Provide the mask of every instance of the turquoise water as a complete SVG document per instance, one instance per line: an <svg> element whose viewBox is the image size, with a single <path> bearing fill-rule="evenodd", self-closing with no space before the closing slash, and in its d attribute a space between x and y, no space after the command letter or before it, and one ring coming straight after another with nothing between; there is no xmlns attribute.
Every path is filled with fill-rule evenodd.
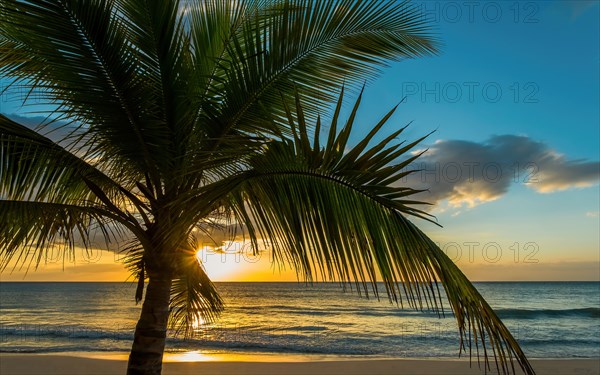
<svg viewBox="0 0 600 375"><path fill-rule="evenodd" d="M337 284L317 284L310 286L293 283L216 283L226 303L226 310L217 324L200 326L194 340L168 339L167 351L200 350L209 353L274 353L392 357L456 357L458 353L458 340L456 324L452 317L438 319L437 315L400 309L385 301L367 300L349 292L344 293ZM2 282L0 286L0 352L68 352L129 351L133 329L140 311L134 302L135 285L127 283L16 283ZM550 358L600 358L600 282L546 282L530 283L475 283L477 287L518 339L528 356Z"/></svg>

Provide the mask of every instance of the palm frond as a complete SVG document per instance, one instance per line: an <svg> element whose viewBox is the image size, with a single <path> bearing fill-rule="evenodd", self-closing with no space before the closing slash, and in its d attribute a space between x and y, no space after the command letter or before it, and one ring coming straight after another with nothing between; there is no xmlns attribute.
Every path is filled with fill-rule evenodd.
<svg viewBox="0 0 600 375"><path fill-rule="evenodd" d="M164 1L123 1L119 2L122 13L122 21L126 26L138 57L137 64L142 73L142 78L147 81L146 87L156 109L153 120L165 128L164 140L159 140L161 147L155 150L161 152L162 160L156 160L157 165L161 166L166 185L173 184L179 176L171 173L187 160L183 156L190 144L190 132L196 112L196 104L192 99L197 88L194 81L195 70L203 67L195 66L192 57L191 37L185 17L188 13L185 2L177 0L166 0Z"/></svg>
<svg viewBox="0 0 600 375"><path fill-rule="evenodd" d="M92 134L89 145L109 159L129 160L123 165L143 176L144 171L155 177L157 168L165 163L164 153L168 148L169 135L168 129L157 113L162 106L161 98L155 98L149 82L160 81L160 76L152 76L151 71L140 63L141 52L130 39L132 32L122 18L123 11L118 1L70 1L64 0L56 1L34 0L30 1L3 1L0 6L0 20L3 26L0 32L2 58L0 62L0 74L23 86L38 90L43 102L57 106L54 115L79 122L80 132Z"/></svg>
<svg viewBox="0 0 600 375"><path fill-rule="evenodd" d="M222 88L222 109L217 122L212 122L220 134L226 134L227 130L233 127L252 133L270 131L271 119L282 120L286 117L279 98L282 92L286 98L292 98L295 86L300 87L305 95L305 107L310 115L318 113L319 107L333 99L343 83L351 85L373 77L378 74L380 68L394 61L431 54L436 52L436 42L427 23L417 7L406 2L371 0L362 1L344 0L284 0L264 3L256 10L254 16L246 18L228 45L225 54L219 63L221 67L217 89Z"/></svg>
<svg viewBox="0 0 600 375"><path fill-rule="evenodd" d="M26 127L11 120L4 115L0 115L0 197L11 200L47 202L80 206L102 208L120 217L121 221L127 221L129 226L139 227L138 220L131 211L141 214L143 219L145 204L129 191L130 185L124 187L95 167L44 136Z"/></svg>
<svg viewBox="0 0 600 375"><path fill-rule="evenodd" d="M212 323L218 318L224 307L223 302L213 283L209 278L197 257L194 250L180 252L177 270L177 274L173 282L172 287L170 307L172 313L169 323L176 334L183 334L185 338L192 336L201 325Z"/></svg>
<svg viewBox="0 0 600 375"><path fill-rule="evenodd" d="M57 251L63 255L63 259L74 251L77 245L87 250L91 250L93 246L98 246L97 235L107 246L112 241L120 240L124 229L117 216L112 213L97 207L85 207L56 203L8 200L0 199L0 262L0 271L5 269L12 262L14 267L37 267L44 258Z"/></svg>
<svg viewBox="0 0 600 375"><path fill-rule="evenodd" d="M0 200L0 256L0 269L5 269L12 260L15 266L33 265L37 266L47 253L57 248L61 254L73 253L75 246L80 246L88 251L99 244L95 239L96 235L107 244L112 240L122 240L125 229L137 235L143 234L136 215L141 212L140 202L133 194L96 168L39 133L0 115Z"/></svg>
<svg viewBox="0 0 600 375"><path fill-rule="evenodd" d="M81 204L85 202L93 202L95 198L94 194L85 183L84 177L98 185L116 201L120 190L126 190L105 174L85 161L44 136L0 114L0 196L20 200L27 199L31 200Z"/></svg>
<svg viewBox="0 0 600 375"><path fill-rule="evenodd" d="M443 252L404 215L430 218L426 213L413 206L422 202L409 197L419 192L399 185L400 178L411 172L402 171L416 156L398 162L418 141L403 145L391 145L391 138L371 148L367 145L391 114L387 114L363 142L345 152L360 98L345 125L338 131L332 130L325 147L317 148L319 134L309 137L301 106L298 99L295 118L290 115L289 121L295 138L271 142L264 154L253 159L252 168L231 194L231 204L236 211L238 221L246 225L250 236L256 243L259 238L267 239L272 245L275 260L280 264L289 263L309 281L318 277L354 283L358 291L368 294L370 289L378 297L377 281L382 280L390 300L403 305L404 301L418 310L428 309L444 314L438 282L445 288L447 297L458 324L461 337L461 351L475 347L484 357L485 367L489 368L489 360L493 355L499 372L510 373L515 359L526 373L534 373L517 342L470 282ZM331 129L335 129L335 115Z"/></svg>

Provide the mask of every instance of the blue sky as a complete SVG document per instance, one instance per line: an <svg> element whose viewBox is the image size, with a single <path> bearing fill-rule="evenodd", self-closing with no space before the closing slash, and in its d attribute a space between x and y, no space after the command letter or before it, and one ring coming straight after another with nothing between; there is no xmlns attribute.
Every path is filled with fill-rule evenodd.
<svg viewBox="0 0 600 375"><path fill-rule="evenodd" d="M431 149L424 159L430 167L438 163L438 170L425 178L421 175L407 182L432 189L420 198L437 204L433 211L443 228L420 222L426 231L454 256L457 243L464 254L458 261L469 277L481 280L541 279L600 279L599 185L600 171L600 7L597 1L490 2L482 1L426 1L419 4L436 25L436 30L443 45L439 56L394 63L378 78L367 85L353 141L360 139L380 117L401 100L406 98L386 128L390 131L413 120L413 124L404 134L409 139L414 139L432 130L438 130L425 142ZM22 108L13 91L0 97L0 113L23 116L29 108ZM454 180L443 167L457 165L461 168L462 179ZM467 179L467 162L479 166L472 181ZM472 260L465 255L471 243L477 243ZM502 178L495 178L496 167L501 168ZM486 176L482 168L491 164ZM502 256L495 257L498 246ZM437 174L441 181L431 181ZM529 175L536 181L525 181ZM515 176L514 165L520 174Z"/></svg>
<svg viewBox="0 0 600 375"><path fill-rule="evenodd" d="M520 2L494 2L502 12L500 20L495 24L482 15L486 2L472 2L480 5L474 8L474 16L471 20L464 2L423 2L423 8L430 12L429 17L437 17L438 32L443 44L441 56L407 61L396 64L379 79L369 86L363 111L378 112L395 104L398 100L407 95L407 104L400 109L401 116L415 121L421 131L440 128L435 137L464 139L480 141L494 134L525 134L535 139L547 142L557 149L575 158L598 158L599 142L598 132L600 99L598 86L600 65L598 2L593 2L587 7L576 2ZM514 6L521 8L521 22L514 22ZM452 9L462 9L462 18L455 17Z"/></svg>
<svg viewBox="0 0 600 375"><path fill-rule="evenodd" d="M478 2L428 2L419 3L435 22L443 47L439 56L396 63L366 89L361 118L366 125L406 96L406 101L399 108L389 129L414 120L406 135L413 139L437 128L427 143L435 149L435 141L467 140L472 150L483 144L483 150L493 148L488 141L498 135L518 136L527 150L504 148L504 152L476 153L469 157L454 159L447 154L460 155L460 145L450 148L447 142L438 147L438 154L427 158L427 162L459 163L463 174L469 171L464 161L503 165L503 173L514 173L510 166L515 162L520 164L519 178L500 189L493 176L461 197L448 189L457 188L448 181L443 195L438 192L439 186L428 185L434 192L421 198L438 203L433 211L444 229L421 223L450 253L456 250L450 245L456 241L465 253L470 242L499 244L502 250L502 258L495 263L497 270L488 267L492 279L523 278L528 271L536 278L551 278L550 271L568 278L599 279L598 262L600 249L598 216L600 191L598 187L600 151L600 31L599 2ZM491 199L469 206L468 195L492 191ZM537 245L536 264L522 264L526 252L522 249L527 243L529 253L533 253L532 243ZM466 271L488 261L479 253L472 262L462 262ZM511 268L502 268L499 264L510 265L516 242L521 248L519 262L512 261ZM539 177L537 183L526 184L524 180L530 174ZM487 278L475 270L470 276ZM530 152L536 145L542 148L539 153ZM513 156L521 153L532 157L528 159ZM444 172L438 172L443 186ZM554 157L553 163L543 161Z"/></svg>

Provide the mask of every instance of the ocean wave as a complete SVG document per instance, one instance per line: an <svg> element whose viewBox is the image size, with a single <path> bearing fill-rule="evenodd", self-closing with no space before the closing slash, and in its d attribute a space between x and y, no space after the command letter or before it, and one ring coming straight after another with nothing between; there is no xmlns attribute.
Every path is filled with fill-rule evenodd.
<svg viewBox="0 0 600 375"><path fill-rule="evenodd" d="M583 318L600 318L600 308L591 307L587 308L567 309L497 309L495 310L499 317L507 319L525 319L548 318L578 317Z"/></svg>
<svg viewBox="0 0 600 375"><path fill-rule="evenodd" d="M280 305L272 305L261 309L236 307L234 308L243 311L247 309L257 314L263 314L267 311L275 311L293 315L314 316L328 316L351 315L370 317L386 317L437 318L442 317L453 318L453 313L450 308L441 309L437 312L432 309L417 310L413 309L403 309L391 307L387 308L375 307L369 309L365 309L360 307L348 307L342 308L337 306L330 309L325 308L319 309ZM567 317L600 318L600 308L596 307L585 307L587 308L565 309L529 309L503 308L495 309L496 313L502 318L515 319L530 319L556 317L556 318Z"/></svg>
<svg viewBox="0 0 600 375"><path fill-rule="evenodd" d="M353 355L365 355L382 354L381 348L373 347L370 339L358 338L349 342L337 342L329 340L322 333L323 327L311 326L307 327L292 327L306 329L306 335L297 330L283 331L279 334L251 331L241 333L234 330L225 330L217 334L210 334L191 339L167 337L167 347L172 350L213 350L217 349L240 350L251 352L326 354ZM133 331L127 333L121 332L86 330L77 331L71 328L23 329L15 327L10 328L2 327L0 331L0 352L13 353L47 353L71 351L78 352L127 350L133 338ZM101 345L98 340L103 340Z"/></svg>
<svg viewBox="0 0 600 375"><path fill-rule="evenodd" d="M584 345L596 348L596 352L600 350L600 340L596 339L567 339L559 338L537 339L532 339L522 338L518 340L521 345L528 347L541 346L545 347L552 346L559 346L563 347L572 346L579 346Z"/></svg>
<svg viewBox="0 0 600 375"><path fill-rule="evenodd" d="M26 337L48 337L63 338L86 339L102 339L125 340L133 340L133 329L119 331L113 330L106 330L73 326L71 327L54 327L48 326L46 327L19 325L13 326L0 326L0 343L4 341L9 337L13 336Z"/></svg>
<svg viewBox="0 0 600 375"><path fill-rule="evenodd" d="M167 340L168 346L172 349L199 350L215 349L240 350L255 352L310 354L358 355L372 355L383 354L382 350L369 345L366 341L361 344L357 342L345 345L334 345L330 342L320 342L316 340L272 340L265 338L262 340L255 338L251 340L228 341L230 340L200 340L196 341L182 340Z"/></svg>
<svg viewBox="0 0 600 375"><path fill-rule="evenodd" d="M91 344L93 345L66 345L41 347L37 345L25 346L0 347L0 353L22 354L47 353L61 353L84 352L121 352L130 350L130 345L124 346L113 346L101 347Z"/></svg>

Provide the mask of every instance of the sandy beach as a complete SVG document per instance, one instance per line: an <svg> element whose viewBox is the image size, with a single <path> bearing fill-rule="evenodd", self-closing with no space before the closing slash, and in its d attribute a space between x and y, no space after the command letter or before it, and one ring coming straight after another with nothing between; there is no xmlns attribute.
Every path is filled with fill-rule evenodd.
<svg viewBox="0 0 600 375"><path fill-rule="evenodd" d="M474 374L483 374L483 371L478 369L476 364L469 368L468 360L420 360L412 359L350 360L346 359L314 361L298 361L294 359L288 361L283 356L281 361L229 361L213 360L193 362L165 362L162 373L167 375L206 374L241 374L245 375L262 374L288 374L292 375L341 374L347 375L370 374ZM98 358L88 358L76 356L60 355L20 354L0 354L0 375L34 375L41 374L88 375L125 374L126 359ZM600 374L600 361L596 359L580 359L576 360L532 360L533 365L539 375L550 374Z"/></svg>

